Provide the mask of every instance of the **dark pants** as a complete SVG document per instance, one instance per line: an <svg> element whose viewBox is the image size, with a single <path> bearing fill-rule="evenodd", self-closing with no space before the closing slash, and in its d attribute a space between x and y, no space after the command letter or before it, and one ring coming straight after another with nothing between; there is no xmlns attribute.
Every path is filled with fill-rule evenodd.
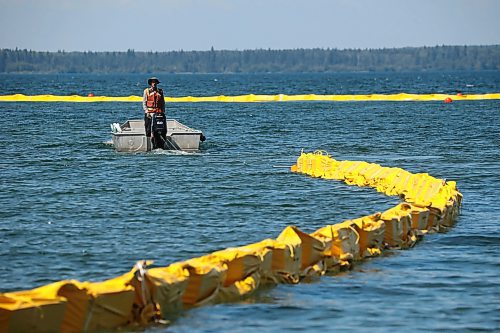
<svg viewBox="0 0 500 333"><path fill-rule="evenodd" d="M151 137L151 128L152 118L147 116L146 113L144 117L144 121L145 127L146 137Z"/></svg>

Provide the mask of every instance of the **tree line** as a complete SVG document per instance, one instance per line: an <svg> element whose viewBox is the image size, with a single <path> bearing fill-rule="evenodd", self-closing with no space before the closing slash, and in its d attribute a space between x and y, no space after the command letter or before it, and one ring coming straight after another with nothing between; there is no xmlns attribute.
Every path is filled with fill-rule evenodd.
<svg viewBox="0 0 500 333"><path fill-rule="evenodd" d="M234 50L184 51L152 52L135 51L131 49L123 52L69 52L63 51L45 52L22 49L0 49L0 72L5 73L151 73L246 73L273 72L337 72L360 71L421 71L444 70L500 70L500 45L476 46L444 46L371 49L325 49L321 48L273 50L274 49Z"/></svg>

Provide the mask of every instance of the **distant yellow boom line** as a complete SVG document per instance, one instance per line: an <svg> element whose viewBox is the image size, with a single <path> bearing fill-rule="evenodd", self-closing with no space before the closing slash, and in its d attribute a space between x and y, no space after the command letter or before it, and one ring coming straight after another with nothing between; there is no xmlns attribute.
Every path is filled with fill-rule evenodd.
<svg viewBox="0 0 500 333"><path fill-rule="evenodd" d="M443 94L417 94L400 93L396 94L370 94L348 95L323 95L311 94L289 95L282 94L274 95L256 95L252 94L232 96L218 95L220 96L205 96L165 97L166 102L174 103L189 102L224 102L228 103L271 102L306 101L412 101L445 101L447 102L463 100L489 100L500 99L500 93L472 94L461 94L457 95ZM15 94L13 95L0 95L0 102L85 102L89 103L102 102L142 102L142 96L84 96L74 95L68 96L46 95L31 95Z"/></svg>

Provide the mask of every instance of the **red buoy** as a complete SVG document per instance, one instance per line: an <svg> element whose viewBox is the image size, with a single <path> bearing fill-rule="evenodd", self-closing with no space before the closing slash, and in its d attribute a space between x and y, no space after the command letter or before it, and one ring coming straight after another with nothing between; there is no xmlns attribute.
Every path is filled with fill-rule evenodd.
<svg viewBox="0 0 500 333"><path fill-rule="evenodd" d="M88 97L94 97L94 94L92 92L88 94Z"/></svg>
<svg viewBox="0 0 500 333"><path fill-rule="evenodd" d="M449 97L448 97L446 98L445 98L444 102L447 103L452 103L453 100Z"/></svg>

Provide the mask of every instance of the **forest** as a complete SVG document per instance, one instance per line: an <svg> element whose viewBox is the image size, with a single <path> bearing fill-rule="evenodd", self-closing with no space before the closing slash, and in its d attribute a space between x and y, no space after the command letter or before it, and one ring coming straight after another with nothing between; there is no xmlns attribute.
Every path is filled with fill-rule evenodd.
<svg viewBox="0 0 500 333"><path fill-rule="evenodd" d="M44 52L24 49L0 49L0 73L254 73L329 72L396 71L473 70L500 70L500 45L476 46L446 46L370 49L334 49L326 48L272 50L274 49L230 50L183 51L185 50L162 52L128 50L116 52L71 51Z"/></svg>

